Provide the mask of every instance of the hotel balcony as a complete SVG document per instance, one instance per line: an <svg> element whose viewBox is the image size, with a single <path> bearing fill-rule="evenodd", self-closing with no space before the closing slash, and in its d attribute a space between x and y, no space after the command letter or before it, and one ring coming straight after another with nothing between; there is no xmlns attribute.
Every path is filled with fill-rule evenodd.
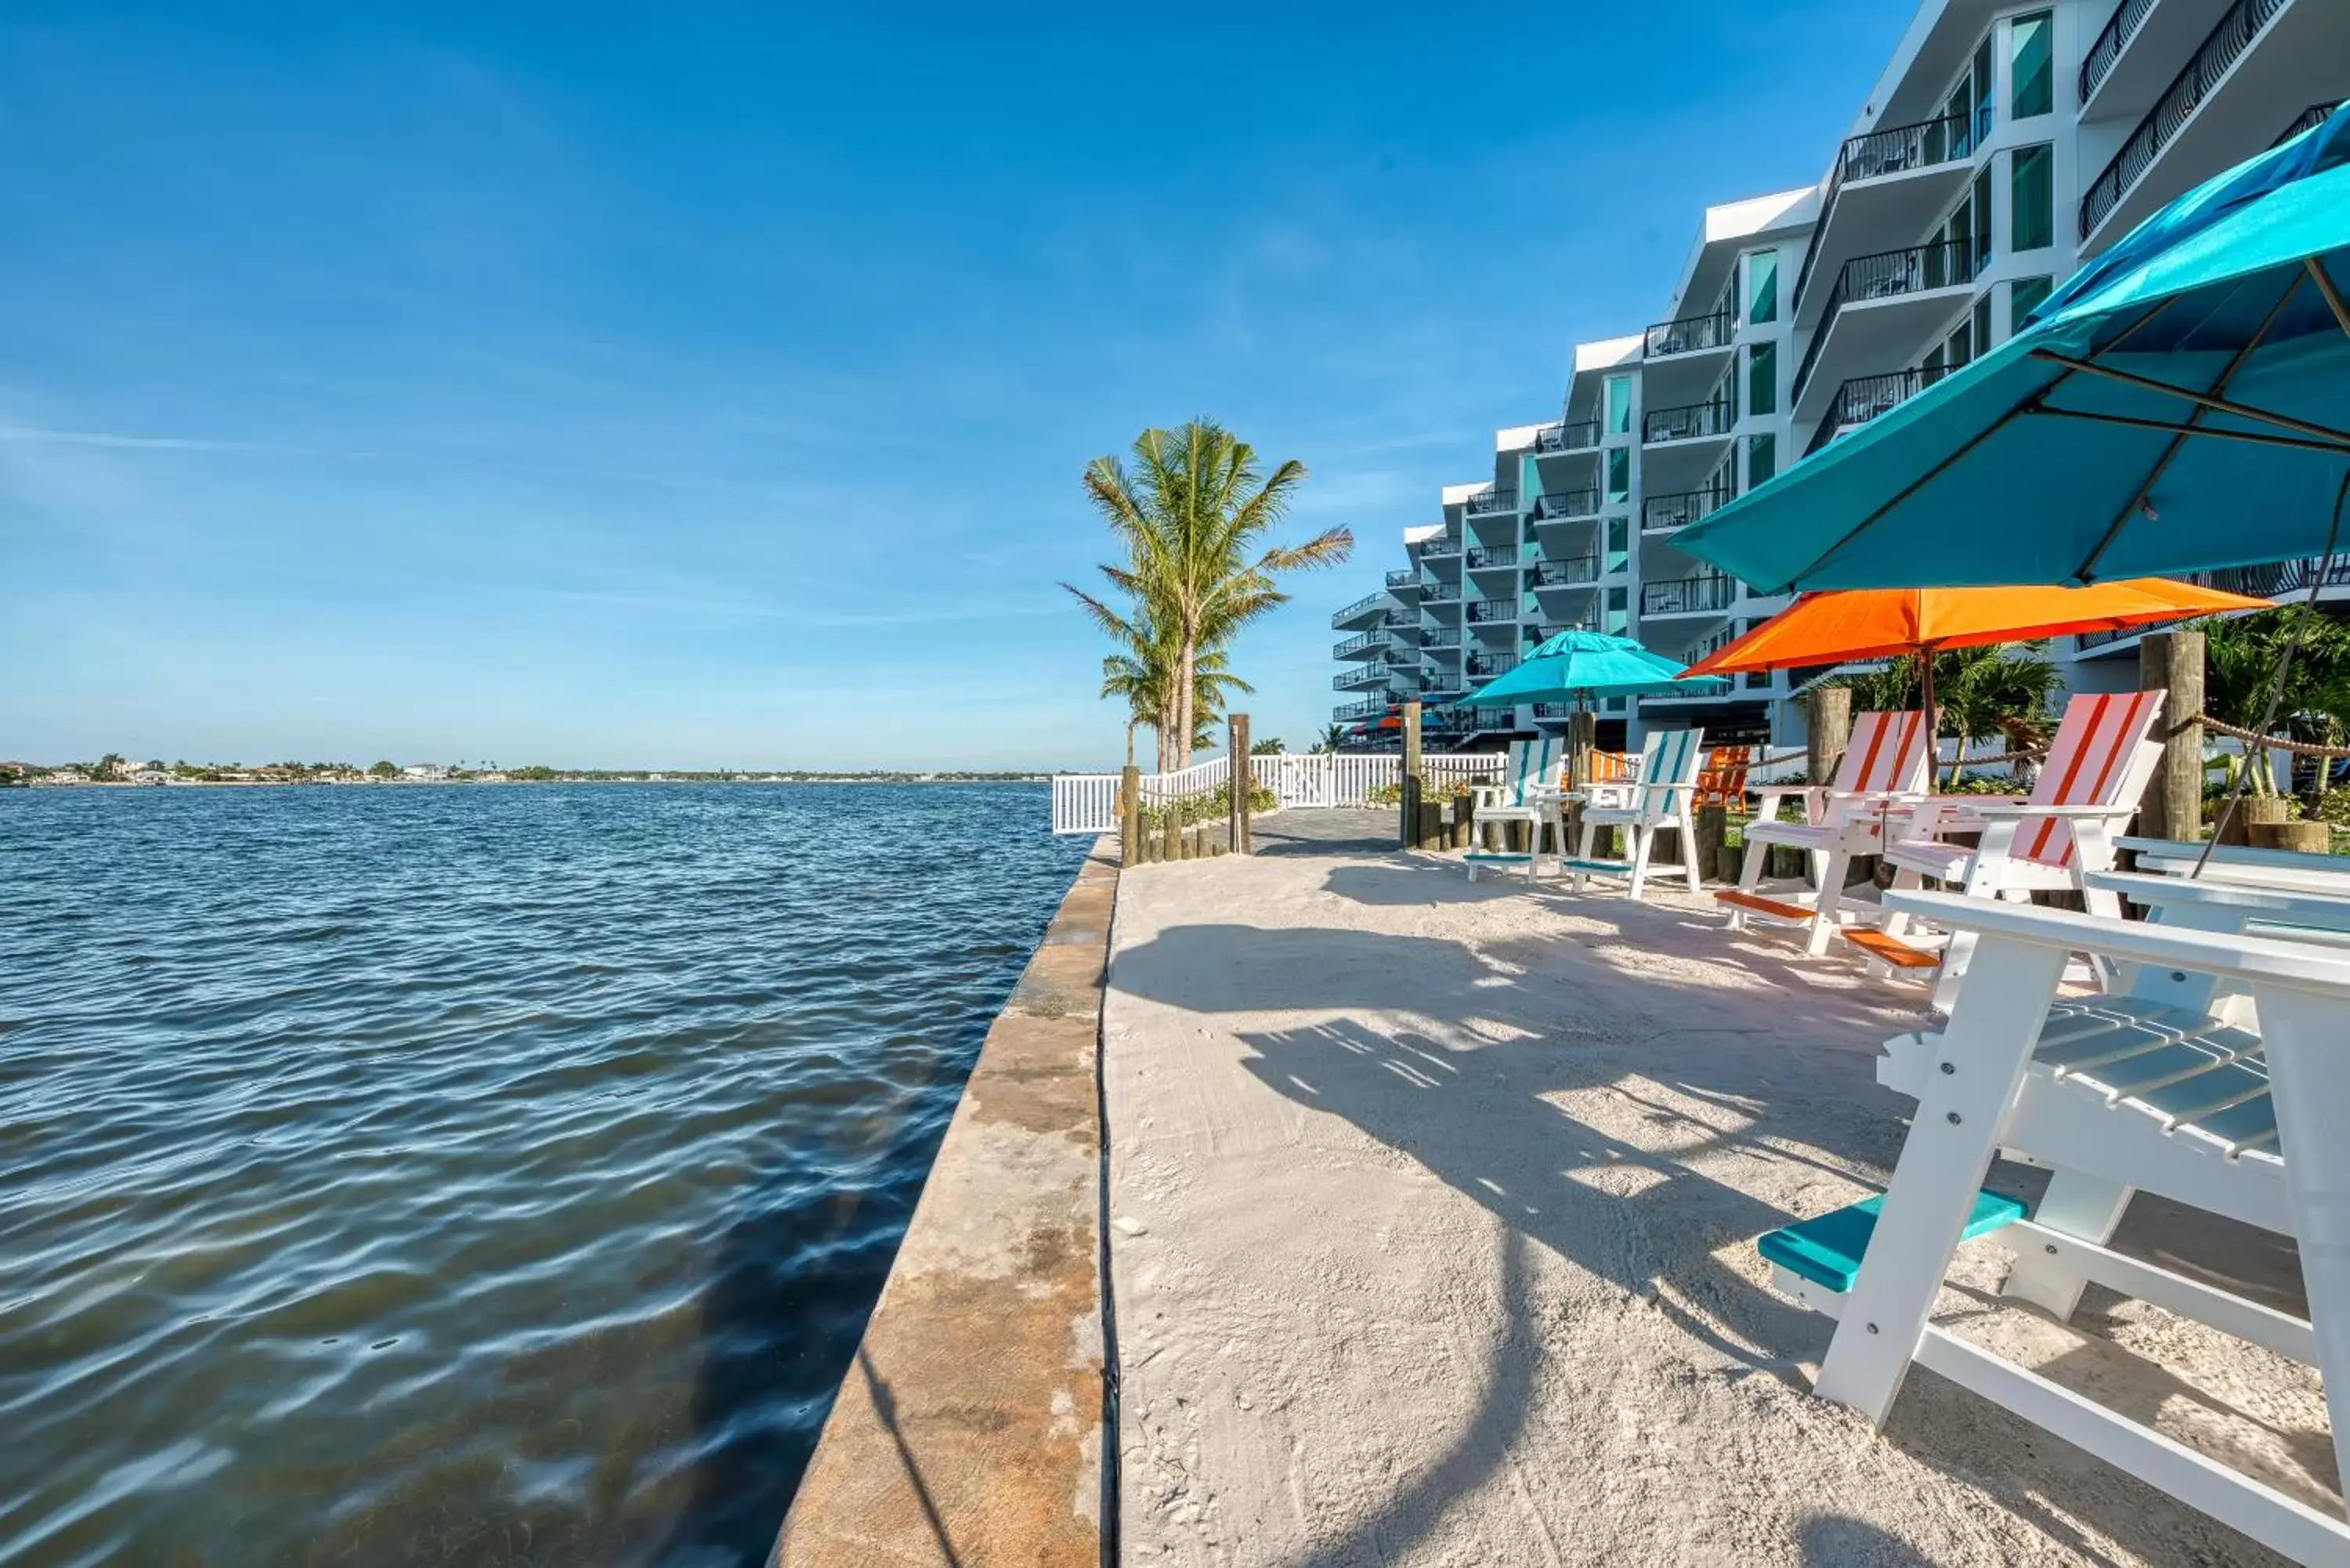
<svg viewBox="0 0 2350 1568"><path fill-rule="evenodd" d="M1399 635L1417 639L1421 626L1421 616L1416 608L1399 608L1388 611L1381 624L1392 640Z"/></svg>
<svg viewBox="0 0 2350 1568"><path fill-rule="evenodd" d="M1466 556L1466 568L1478 590L1490 595L1515 591L1521 551L1513 545L1472 548Z"/></svg>
<svg viewBox="0 0 2350 1568"><path fill-rule="evenodd" d="M1914 397L1951 372L1948 368L1919 368L1902 371L1852 379L1841 383L1831 400L1804 455L1808 456L1824 447L1838 434L1876 419Z"/></svg>
<svg viewBox="0 0 2350 1568"><path fill-rule="evenodd" d="M1846 140L1830 176L1820 221L1796 282L1794 319L1799 327L1814 328L1835 308L1835 302L1810 286L1815 280L1839 277L1846 263L1881 246L1887 240L1914 235L1929 229L1955 201L1971 176L1974 158L1992 128L1991 112L1986 109L1877 130Z"/></svg>
<svg viewBox="0 0 2350 1568"><path fill-rule="evenodd" d="M1519 508L1515 491L1491 490L1471 496L1465 504L1465 514L1471 519L1496 516L1514 515Z"/></svg>
<svg viewBox="0 0 2350 1568"><path fill-rule="evenodd" d="M1644 486L1664 493L1697 486L1717 469L1729 454L1731 430L1740 415L1734 399L1720 398L1709 401L1648 410L1642 418L1643 452L1641 462Z"/></svg>
<svg viewBox="0 0 2350 1568"><path fill-rule="evenodd" d="M1424 653L1434 655L1457 654L1462 644L1462 632L1458 627L1438 628L1428 632L1421 645Z"/></svg>
<svg viewBox="0 0 2350 1568"><path fill-rule="evenodd" d="M1383 699L1349 703L1333 709L1335 721L1341 722L1355 722L1378 720L1388 713L1392 705L1387 701Z"/></svg>
<svg viewBox="0 0 2350 1568"><path fill-rule="evenodd" d="M1536 431L1533 451L1537 457L1565 455L1571 453L1594 452L1598 448L1600 430L1597 421L1565 421Z"/></svg>
<svg viewBox="0 0 2350 1568"><path fill-rule="evenodd" d="M1726 484L1709 488L1653 495L1643 500L1642 528L1643 534L1669 534L1700 519L1728 503L1733 497Z"/></svg>
<svg viewBox="0 0 2350 1568"><path fill-rule="evenodd" d="M1514 655L1503 653L1477 653L1470 656L1466 661L1465 671L1469 677L1481 680L1491 680L1515 669L1521 660Z"/></svg>
<svg viewBox="0 0 2350 1568"><path fill-rule="evenodd" d="M1332 680L1333 690L1343 691L1383 690L1389 684L1389 672L1382 663L1371 663L1335 675Z"/></svg>
<svg viewBox="0 0 2350 1568"><path fill-rule="evenodd" d="M1844 265L1827 301L1823 319L1794 382L1794 413L1798 423L1820 418L1835 389L1866 367L1912 360L1968 306L1978 270L1988 256L1981 238L1924 244L1854 258Z"/></svg>
<svg viewBox="0 0 2350 1568"><path fill-rule="evenodd" d="M1339 660L1378 657L1385 652L1389 645L1386 630L1376 629L1340 642L1334 648L1334 658Z"/></svg>
<svg viewBox="0 0 2350 1568"><path fill-rule="evenodd" d="M1354 630L1365 629L1381 622L1388 611L1395 607L1395 600L1384 589L1364 597L1333 615L1331 622L1333 629Z"/></svg>
<svg viewBox="0 0 2350 1568"><path fill-rule="evenodd" d="M1737 418L1736 404L1728 399L1650 410L1643 418L1643 442L1650 445L1727 437Z"/></svg>
<svg viewBox="0 0 2350 1568"><path fill-rule="evenodd" d="M1455 525L1423 541L1416 546L1423 562L1430 564L1458 556L1462 547L1462 534Z"/></svg>
<svg viewBox="0 0 2350 1568"><path fill-rule="evenodd" d="M1514 599L1497 599L1476 600L1467 606L1466 621L1472 626L1486 626L1516 621L1519 609Z"/></svg>
<svg viewBox="0 0 2350 1568"><path fill-rule="evenodd" d="M1644 618L1717 614L1728 611L1738 589L1735 579L1721 574L1705 574L1679 579L1644 583L1641 591L1641 613Z"/></svg>
<svg viewBox="0 0 2350 1568"><path fill-rule="evenodd" d="M1421 579L1416 571L1407 569L1387 572L1385 580L1388 591L1409 603L1416 599L1421 587Z"/></svg>
<svg viewBox="0 0 2350 1568"><path fill-rule="evenodd" d="M1546 492L1537 499L1533 520L1543 523L1590 521L1597 516L1601 503L1600 492L1596 488L1556 492Z"/></svg>
<svg viewBox="0 0 2350 1568"><path fill-rule="evenodd" d="M1424 607L1457 605L1461 601L1461 588L1456 581L1426 584L1419 597L1419 603Z"/></svg>
<svg viewBox="0 0 2350 1568"><path fill-rule="evenodd" d="M2272 141L2296 107L2341 99L2350 52L2350 7L2336 0L2235 0L2211 22L2212 0L2125 0L2084 59L2083 81L2092 88L2082 117L2085 121L2139 116L2137 123L2081 196L2076 222L2083 254L2091 256L2125 234L2163 204Z"/></svg>
<svg viewBox="0 0 2350 1568"><path fill-rule="evenodd" d="M1596 584L1599 574L1599 559L1596 555L1559 559L1547 559L1534 565L1528 574L1528 586L1535 590L1586 587Z"/></svg>

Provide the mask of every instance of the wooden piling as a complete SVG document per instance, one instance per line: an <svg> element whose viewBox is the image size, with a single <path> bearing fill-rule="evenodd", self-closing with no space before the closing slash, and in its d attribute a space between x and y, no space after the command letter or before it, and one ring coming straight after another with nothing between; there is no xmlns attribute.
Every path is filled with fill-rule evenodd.
<svg viewBox="0 0 2350 1568"><path fill-rule="evenodd" d="M2168 693L2156 732L2164 744L2161 760L2140 804L2137 832L2147 836L2189 841L2200 839L2202 827L2203 729L2200 720L2204 705L2205 638L2199 630L2176 629L2147 633L2140 640L2140 691L2162 690Z"/></svg>
<svg viewBox="0 0 2350 1568"><path fill-rule="evenodd" d="M1405 849L1419 846L1421 819L1421 704L1417 699L1405 701L1401 708L1402 745L1399 843Z"/></svg>
<svg viewBox="0 0 2350 1568"><path fill-rule="evenodd" d="M1140 810L1139 769L1129 763L1123 770L1120 782L1119 807L1121 865L1130 867L1140 864L1143 858L1142 846L1144 834Z"/></svg>
<svg viewBox="0 0 2350 1568"><path fill-rule="evenodd" d="M1814 784L1830 783L1850 741L1853 692L1847 686L1815 686L1806 699L1808 716L1806 759L1808 780Z"/></svg>
<svg viewBox="0 0 2350 1568"><path fill-rule="evenodd" d="M1711 877L1716 869L1727 835L1728 809L1723 804L1698 806L1693 820L1695 845L1692 851L1701 879Z"/></svg>
<svg viewBox="0 0 2350 1568"><path fill-rule="evenodd" d="M1165 807L1166 813L1160 835L1160 860L1171 862L1181 859L1180 817L1180 802L1170 799Z"/></svg>
<svg viewBox="0 0 2350 1568"><path fill-rule="evenodd" d="M1228 792L1230 798L1228 838L1230 852L1243 856L1252 852L1250 813L1250 797L1253 789L1253 766L1251 750L1251 720L1246 713L1234 713L1228 716Z"/></svg>

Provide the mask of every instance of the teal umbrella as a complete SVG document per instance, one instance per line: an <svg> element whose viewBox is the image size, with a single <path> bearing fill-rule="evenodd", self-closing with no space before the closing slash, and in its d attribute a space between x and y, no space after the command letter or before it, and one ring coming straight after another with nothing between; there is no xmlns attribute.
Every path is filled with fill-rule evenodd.
<svg viewBox="0 0 2350 1568"><path fill-rule="evenodd" d="M1566 630L1538 645L1520 664L1455 706L1511 708L1522 703L1566 702L1596 696L1677 693L1720 689L1725 682L1706 676L1685 681L1678 678L1685 667L1651 651L1630 639L1585 630Z"/></svg>
<svg viewBox="0 0 2350 1568"><path fill-rule="evenodd" d="M2350 483L2350 108L2293 140L2223 174L2166 207L2043 302L2026 328L1985 356L1675 535L1674 545L1764 590L2075 583L2260 565L2332 553Z"/></svg>

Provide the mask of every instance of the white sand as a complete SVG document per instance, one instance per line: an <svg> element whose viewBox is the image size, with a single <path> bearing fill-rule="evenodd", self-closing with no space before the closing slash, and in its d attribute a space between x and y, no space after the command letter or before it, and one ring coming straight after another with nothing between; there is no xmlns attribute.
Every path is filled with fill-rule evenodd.
<svg viewBox="0 0 2350 1568"><path fill-rule="evenodd" d="M1706 902L1655 908L1465 877L1437 858L1338 851L1138 868L1120 888L1105 1022L1111 1148L1113 1270L1123 1384L1123 1536L1128 1562L1330 1568L1357 1564L2273 1563L2246 1540L1926 1372L1913 1372L1885 1434L1808 1393L1832 1326L1771 1293L1753 1238L1882 1187L1908 1105L1873 1082L1877 1043L1915 1023L1915 997L1766 936L1731 940ZM2316 1375L2141 1304L2095 1291L2071 1327L1994 1299L2007 1255L1984 1242L1962 1251L1941 1320L2338 1511ZM2298 1287L2287 1244L2142 1198L2121 1243L2250 1281L2285 1305ZM1992 1184L2036 1197L2033 1173L2001 1166Z"/></svg>

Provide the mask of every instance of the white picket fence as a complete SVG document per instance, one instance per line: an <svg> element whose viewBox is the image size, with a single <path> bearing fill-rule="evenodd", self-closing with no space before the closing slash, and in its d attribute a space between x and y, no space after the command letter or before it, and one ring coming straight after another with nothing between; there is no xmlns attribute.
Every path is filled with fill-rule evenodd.
<svg viewBox="0 0 2350 1568"><path fill-rule="evenodd" d="M1372 791L1400 782L1400 758L1394 754L1339 754L1259 756L1251 760L1257 787L1271 789L1277 798L1276 809L1323 809L1367 806ZM1052 779L1052 831L1056 834L1105 833L1117 828L1119 779L1118 774L1059 774ZM1229 759L1220 757L1174 774L1142 774L1141 795L1146 804L1154 805L1215 791L1230 779ZM1506 757L1498 753L1425 754L1422 771L1430 784L1449 788L1456 783L1499 777Z"/></svg>

